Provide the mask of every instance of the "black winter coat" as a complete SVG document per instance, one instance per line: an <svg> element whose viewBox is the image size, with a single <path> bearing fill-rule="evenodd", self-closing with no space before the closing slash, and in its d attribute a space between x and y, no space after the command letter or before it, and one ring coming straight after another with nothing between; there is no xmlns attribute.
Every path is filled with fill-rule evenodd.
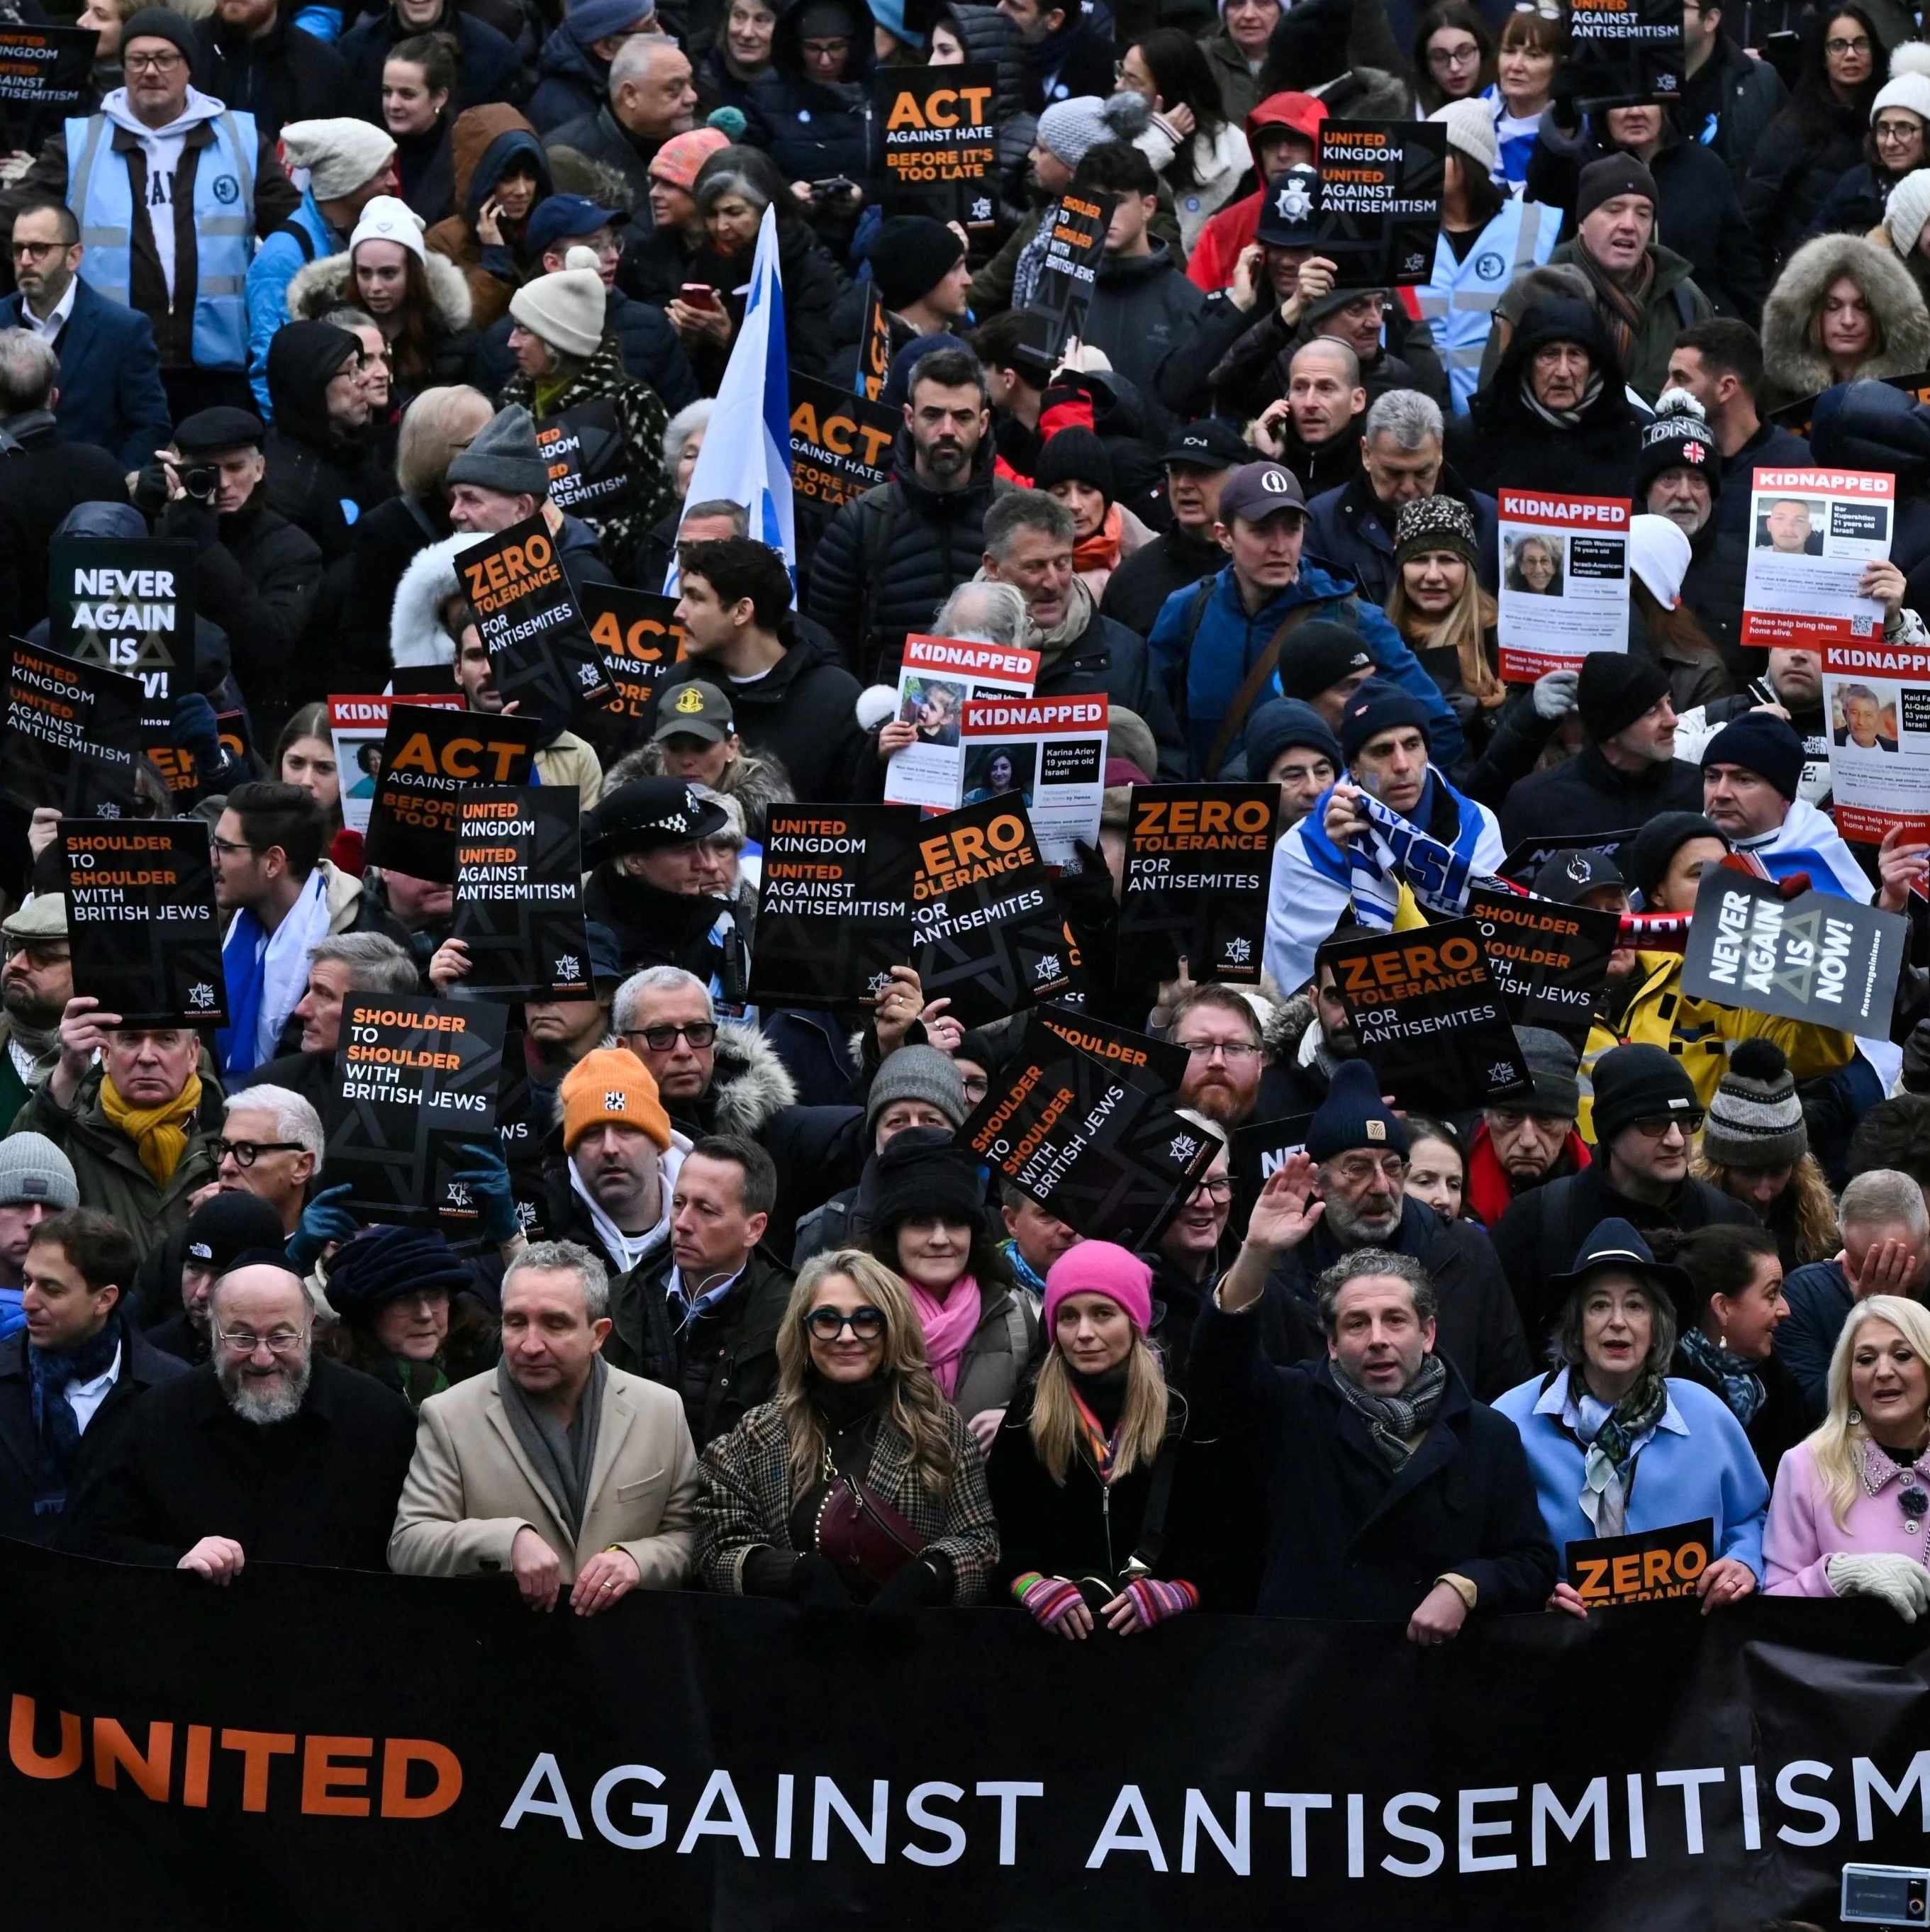
<svg viewBox="0 0 1930 1932"><path fill-rule="evenodd" d="M1355 580L1361 601L1385 607L1396 580L1392 530L1399 513L1380 504L1364 470L1358 470L1348 482L1310 501L1305 548ZM1494 497L1468 488L1450 467L1444 464L1434 494L1463 502L1473 514L1480 560L1476 574L1483 587L1493 591L1497 582L1498 510Z"/></svg>
<svg viewBox="0 0 1930 1932"><path fill-rule="evenodd" d="M662 142L632 137L615 117L606 100L601 96L591 107L559 125L546 124L536 112L536 102L542 98L545 83L540 84L526 112L543 131L545 152L566 148L621 175L630 193L630 206L648 212L649 166Z"/></svg>
<svg viewBox="0 0 1930 1932"><path fill-rule="evenodd" d="M608 94L608 64L580 47L567 25L557 26L544 40L537 59L537 80L524 110L530 122L546 139L554 130L584 115L593 115L607 102Z"/></svg>
<svg viewBox="0 0 1930 1932"><path fill-rule="evenodd" d="M1734 676L1743 674L1752 659L1760 662L1764 655L1759 649L1745 653L1740 641L1741 618L1748 560L1748 542L1743 533L1721 528L1716 511L1712 509L1709 520L1691 539L1691 560L1682 583L1682 597Z"/></svg>
<svg viewBox="0 0 1930 1932"><path fill-rule="evenodd" d="M622 963L626 974L662 964L681 967L709 985L715 978L724 988L722 997L728 1004L740 1005L747 994L752 924L738 904L701 896L666 893L608 864L596 868L584 892L585 915L608 926L617 938ZM728 937L713 938L720 918L728 920Z"/></svg>
<svg viewBox="0 0 1930 1932"><path fill-rule="evenodd" d="M1150 254L1142 258L1103 260L1098 268L1081 340L1102 349L1115 368L1136 385L1150 390L1160 364L1175 344L1187 338L1206 298L1188 278L1167 244L1156 242Z"/></svg>
<svg viewBox="0 0 1930 1932"><path fill-rule="evenodd" d="M1773 1354L1755 1366L1765 1390L1765 1400L1744 1431L1766 1478L1772 1487L1782 1456L1806 1438L1813 1426L1803 1395L1790 1370L1781 1358ZM1697 1383L1719 1396L1724 1394L1717 1378L1679 1346L1667 1373Z"/></svg>
<svg viewBox="0 0 1930 1932"><path fill-rule="evenodd" d="M854 714L860 686L821 637L794 634L785 653L765 676L752 683L725 686L731 693L740 736L749 750L777 758L791 778L794 796L801 802L836 802L853 797L857 762L869 755L870 742Z"/></svg>
<svg viewBox="0 0 1930 1932"><path fill-rule="evenodd" d="M1793 99L1778 113L1754 147L1742 193L1742 206L1772 272L1807 236L1832 188L1862 158L1868 118L1831 100L1822 104L1820 122L1804 117Z"/></svg>
<svg viewBox="0 0 1930 1932"><path fill-rule="evenodd" d="M37 410L0 418L0 432L14 446L0 442L0 636L21 636L47 615L48 552L56 531L70 512L81 503L98 501L126 504L125 467L117 457L91 444L67 442L60 434L56 418L49 411Z"/></svg>
<svg viewBox="0 0 1930 1932"><path fill-rule="evenodd" d="M1871 164L1863 160L1841 176L1823 200L1804 238L1821 233L1846 232L1864 236L1883 221L1889 192L1902 177L1880 173Z"/></svg>
<svg viewBox="0 0 1930 1932"><path fill-rule="evenodd" d="M515 44L488 22L452 4L446 5L434 28L418 30L401 22L393 7L364 17L342 36L336 48L349 75L350 105L342 110L380 126L383 68L395 46L426 31L453 38L457 44L457 86L446 113L450 120L467 107L495 102L517 104L529 90L529 81Z"/></svg>
<svg viewBox="0 0 1930 1932"><path fill-rule="evenodd" d="M837 83L821 83L805 74L800 45L801 18L808 8L795 0L780 15L773 36L771 64L745 88L746 142L765 150L786 182L812 182L841 176L863 184L872 174L868 137L873 45L868 32L854 39L845 80Z"/></svg>
<svg viewBox="0 0 1930 1932"><path fill-rule="evenodd" d="M1676 124L1697 141L1712 119L1715 122L1713 139L1706 144L1724 162L1739 189L1745 179L1757 142L1787 100L1787 91L1779 75L1769 61L1751 59L1727 33L1718 35L1712 56L1697 73L1685 79Z"/></svg>
<svg viewBox="0 0 1930 1932"><path fill-rule="evenodd" d="M453 534L447 506L439 495L426 499L401 494L378 505L353 526L347 571L335 636L345 662L382 680L370 689L383 689L392 672L391 622L397 588L410 561L422 549Z"/></svg>
<svg viewBox="0 0 1930 1932"><path fill-rule="evenodd" d="M1209 1301L1193 1338L1192 1396L1205 1427L1223 1422L1247 1438L1257 1464L1266 1528L1265 1569L1256 1608L1264 1615L1405 1622L1445 1572L1473 1582L1482 1613L1539 1610L1557 1578L1556 1556L1547 1538L1525 1453L1514 1425L1472 1399L1453 1369L1436 1421L1400 1472L1391 1472L1360 1418L1337 1390L1328 1360L1282 1368L1265 1360L1260 1323L1249 1314L1229 1316Z"/></svg>
<svg viewBox="0 0 1930 1932"><path fill-rule="evenodd" d="M219 1534L239 1542L248 1561L383 1571L399 1494L413 1455L416 1422L407 1402L370 1377L317 1354L302 1409L290 1420L263 1427L244 1421L231 1411L212 1366L171 1379L148 1392L120 1434L95 1485L79 1499L72 1538L76 1546L111 1560L170 1568L201 1538Z"/></svg>
<svg viewBox="0 0 1930 1932"><path fill-rule="evenodd" d="M1215 542L1193 537L1176 524L1125 560L1112 574L1100 603L1100 614L1122 623L1142 638L1148 637L1166 600L1175 590L1190 587L1223 567L1226 554Z"/></svg>
<svg viewBox="0 0 1930 1932"><path fill-rule="evenodd" d="M1678 758L1653 766L1634 777L1614 770L1595 746L1586 744L1573 759L1522 779L1511 789L1499 812L1503 842L1511 848L1524 838L1588 838L1636 830L1659 812L1701 810L1702 789L1700 768Z"/></svg>
<svg viewBox="0 0 1930 1932"><path fill-rule="evenodd" d="M1808 441L1782 425L1762 422L1755 434L1732 455L1722 458L1723 489L1712 512L1712 522L1724 531L1750 538L1751 476L1757 466L1805 467L1811 462Z"/></svg>
<svg viewBox="0 0 1930 1932"><path fill-rule="evenodd" d="M842 364L834 347L833 316L848 284L844 273L806 224L793 220L778 224L779 266L782 281L788 357L791 365L842 385L851 372L848 360ZM735 328L743 326L744 296L735 292L747 285L751 264L749 257L725 257L705 249L697 255L688 279L708 283L719 290ZM707 394L716 386L701 369Z"/></svg>
<svg viewBox="0 0 1930 1932"><path fill-rule="evenodd" d="M282 8L269 30L259 38L229 30L217 15L203 19L194 27L193 86L233 110L253 115L261 136L272 142L287 123L353 115L349 70L338 50L293 24L294 9ZM377 110L370 118L380 125L378 76Z"/></svg>

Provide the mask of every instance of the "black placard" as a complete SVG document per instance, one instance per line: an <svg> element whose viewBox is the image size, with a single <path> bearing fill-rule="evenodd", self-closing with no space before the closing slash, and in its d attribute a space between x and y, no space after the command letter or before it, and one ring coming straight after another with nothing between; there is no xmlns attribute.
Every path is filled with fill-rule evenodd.
<svg viewBox="0 0 1930 1932"><path fill-rule="evenodd" d="M793 368L789 372L791 406L790 442L794 490L797 499L830 512L866 490L891 481L892 449L902 419L899 413Z"/></svg>
<svg viewBox="0 0 1930 1932"><path fill-rule="evenodd" d="M470 991L509 998L545 1000L594 998L582 902L579 794L576 787L470 785L459 793L452 937L465 943L472 969L462 983Z"/></svg>
<svg viewBox="0 0 1930 1932"><path fill-rule="evenodd" d="M538 448L549 466L548 501L560 511L590 520L619 512L629 506L636 494L636 480L630 466L628 444L612 398L596 398L575 405L536 425Z"/></svg>
<svg viewBox="0 0 1930 1932"><path fill-rule="evenodd" d="M821 806L774 805L768 808L752 962L751 998L764 1005L831 1009L848 1007L887 984L890 966L911 962L912 886L922 818L917 807L898 805Z"/></svg>
<svg viewBox="0 0 1930 1932"><path fill-rule="evenodd" d="M131 814L137 800L134 776L143 700L137 681L17 640L8 646L8 681L4 736L0 738L0 787L8 800L29 811L48 806L69 815L118 817Z"/></svg>
<svg viewBox="0 0 1930 1932"><path fill-rule="evenodd" d="M1478 924L1465 917L1407 931L1328 941L1316 952L1317 964L1330 966L1355 1036L1385 1093L1405 1108L1451 1115L1532 1090L1499 989L1489 970Z"/></svg>
<svg viewBox="0 0 1930 1932"><path fill-rule="evenodd" d="M1622 850L1635 838L1639 826L1601 833L1552 837L1532 837L1520 842L1508 852L1499 869L1501 876L1527 887L1546 862L1559 851L1577 851L1600 854L1612 861L1616 860Z"/></svg>
<svg viewBox="0 0 1930 1932"><path fill-rule="evenodd" d="M1316 252L1334 263L1336 289L1382 289L1426 283L1432 274L1439 235L1447 141L1447 128L1433 122L1328 121L1320 124Z"/></svg>
<svg viewBox="0 0 1930 1932"><path fill-rule="evenodd" d="M879 68L872 78L873 126L878 130L885 212L920 213L989 229L995 214L998 71L992 64L969 63L956 66Z"/></svg>
<svg viewBox="0 0 1930 1932"><path fill-rule="evenodd" d="M952 1000L951 1015L969 1028L1072 992L1077 982L1071 936L1060 914L1026 809L1008 794L926 820L917 841L911 893L914 928L912 958L927 1000L944 996Z"/></svg>
<svg viewBox="0 0 1930 1932"><path fill-rule="evenodd" d="M1605 984L1609 959L1618 941L1622 916L1616 913L1567 906L1553 901L1511 894L1474 885L1469 890L1467 910L1479 927L1488 964L1512 1023L1585 1035Z"/></svg>
<svg viewBox="0 0 1930 1932"><path fill-rule="evenodd" d="M1713 1518L1704 1519L1619 1537L1571 1540L1565 1545L1566 1579L1589 1609L1613 1605L1659 1602L1696 1594L1697 1580L1717 1558Z"/></svg>
<svg viewBox="0 0 1930 1932"><path fill-rule="evenodd" d="M92 29L68 26L32 25L15 22L0 28L0 128L9 130L10 146L30 152L60 118L83 112L91 92L99 34Z"/></svg>
<svg viewBox="0 0 1930 1932"><path fill-rule="evenodd" d="M577 602L545 520L540 513L461 553L457 560L465 592L477 614L479 634L491 654L497 688L505 701L517 703L521 716L541 721L544 741L566 728L588 706L603 704L612 694L612 686Z"/></svg>
<svg viewBox="0 0 1930 1932"><path fill-rule="evenodd" d="M647 728L651 721L656 694L686 655L686 635L674 616L679 600L669 596L599 581L583 586L581 608L614 692L610 709L635 728Z"/></svg>
<svg viewBox="0 0 1930 1932"><path fill-rule="evenodd" d="M499 1147L509 1172L512 1195L523 1233L533 1240L547 1231L548 1192L544 1174L544 1150L552 1121L548 1108L542 1106L530 1070L527 1033L512 1027L505 1036L497 1095L497 1130ZM476 1232L473 1219L465 1228L460 1222L447 1231L452 1239Z"/></svg>
<svg viewBox="0 0 1930 1932"><path fill-rule="evenodd" d="M65 818L61 829L68 931L75 994L94 998L125 1024L164 1027L225 1024L230 1018L222 963L221 925L215 902L209 826L200 818L146 820Z"/></svg>
<svg viewBox="0 0 1930 1932"><path fill-rule="evenodd" d="M527 784L542 728L531 718L404 704L391 710L365 844L365 860L422 879L452 884L455 878L458 796L466 785Z"/></svg>
<svg viewBox="0 0 1930 1932"><path fill-rule="evenodd" d="M1175 1111L1187 1060L1184 1049L1063 1010L1040 1009L1028 1017L1022 1050L1001 1065L986 1097L961 1126L956 1138L1044 1209L1086 1236L1134 1247L1155 1241L1187 1187L1202 1177L1220 1152L1220 1141Z"/></svg>
<svg viewBox="0 0 1930 1932"><path fill-rule="evenodd" d="M480 1216L455 1173L476 1165L464 1149L493 1144L507 1010L490 1001L450 1002L417 996L356 994L344 1002L337 1066L340 1118L329 1136L323 1185L350 1184L352 1206L365 1220L420 1226L473 1224Z"/></svg>
<svg viewBox="0 0 1930 1932"><path fill-rule="evenodd" d="M1046 316L1049 326L1046 352L1055 359L1069 340L1082 335L1116 198L1099 190L1066 192L1045 210L1039 232L1045 239L1045 254L1028 308Z"/></svg>
<svg viewBox="0 0 1930 1932"><path fill-rule="evenodd" d="M1234 1186L1233 1214L1229 1225L1235 1233L1244 1228L1262 1187L1292 1154L1302 1150L1314 1116L1307 1113L1250 1124L1232 1131L1229 1166Z"/></svg>
<svg viewBox="0 0 1930 1932"><path fill-rule="evenodd" d="M1909 930L1906 917L1811 888L1794 899L1785 899L1778 884L1736 871L1725 865L1703 870L1684 953L1682 987L1688 996L1864 1035L1886 1036Z"/></svg>
<svg viewBox="0 0 1930 1932"><path fill-rule="evenodd" d="M1683 9L1673 0L1571 0L1568 16L1569 54L1574 71L1578 110L1585 115L1616 106L1676 103L1682 96L1684 72Z"/></svg>
<svg viewBox="0 0 1930 1932"><path fill-rule="evenodd" d="M1150 970L1169 979L1184 956L1192 980L1256 986L1261 980L1272 849L1277 838L1279 785L1266 782L1132 787L1119 915L1119 983L1143 982Z"/></svg>
<svg viewBox="0 0 1930 1932"><path fill-rule="evenodd" d="M853 378L854 392L874 403L881 396L891 362L890 326L875 279L866 281L864 317Z"/></svg>

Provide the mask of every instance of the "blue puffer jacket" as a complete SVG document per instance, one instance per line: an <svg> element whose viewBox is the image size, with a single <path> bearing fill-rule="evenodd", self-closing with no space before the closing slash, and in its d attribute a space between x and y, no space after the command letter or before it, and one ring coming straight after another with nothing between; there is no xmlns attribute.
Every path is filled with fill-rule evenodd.
<svg viewBox="0 0 1930 1932"><path fill-rule="evenodd" d="M1178 590L1165 601L1148 641L1155 670L1163 680L1187 741L1193 772L1202 777L1220 723L1250 669L1289 613L1301 604L1326 602L1331 608L1310 614L1355 628L1381 674L1421 700L1430 712L1431 755L1438 767L1451 770L1463 756L1463 740L1459 722L1433 680L1380 609L1357 598L1354 581L1322 560L1304 557L1298 579L1250 616L1229 563L1216 577L1189 646L1187 636L1196 587ZM1255 703L1283 695L1277 671Z"/></svg>
<svg viewBox="0 0 1930 1932"><path fill-rule="evenodd" d="M251 380L259 412L264 421L272 420L273 408L266 374L268 350L276 332L289 320L286 291L296 274L312 260L338 254L346 248L347 238L332 228L323 217L311 190L305 191L296 213L266 238L250 266L244 287L248 323ZM306 250L291 231L299 227L310 242Z"/></svg>

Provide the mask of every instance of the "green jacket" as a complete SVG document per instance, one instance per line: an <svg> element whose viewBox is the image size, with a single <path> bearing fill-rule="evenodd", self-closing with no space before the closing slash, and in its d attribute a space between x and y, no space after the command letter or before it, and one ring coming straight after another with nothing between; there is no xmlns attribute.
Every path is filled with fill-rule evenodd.
<svg viewBox="0 0 1930 1932"><path fill-rule="evenodd" d="M1664 246L1651 243L1649 251L1655 262L1655 274L1640 328L1636 332L1625 376L1628 385L1652 406L1667 384L1667 368L1677 334L1686 326L1710 318L1715 312L1710 301L1692 280L1689 260ZM1573 239L1558 245L1549 258L1550 266L1574 262L1578 242ZM1604 314L1602 320L1614 335L1616 320Z"/></svg>

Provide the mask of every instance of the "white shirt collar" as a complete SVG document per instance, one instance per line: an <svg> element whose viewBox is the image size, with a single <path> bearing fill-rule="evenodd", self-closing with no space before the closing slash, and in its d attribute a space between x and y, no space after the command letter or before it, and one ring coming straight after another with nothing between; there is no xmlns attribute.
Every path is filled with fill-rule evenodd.
<svg viewBox="0 0 1930 1932"><path fill-rule="evenodd" d="M77 294L79 277L71 279L68 286L48 316L44 321L35 315L24 296L20 299L20 325L34 333L49 338L58 334L70 319Z"/></svg>

